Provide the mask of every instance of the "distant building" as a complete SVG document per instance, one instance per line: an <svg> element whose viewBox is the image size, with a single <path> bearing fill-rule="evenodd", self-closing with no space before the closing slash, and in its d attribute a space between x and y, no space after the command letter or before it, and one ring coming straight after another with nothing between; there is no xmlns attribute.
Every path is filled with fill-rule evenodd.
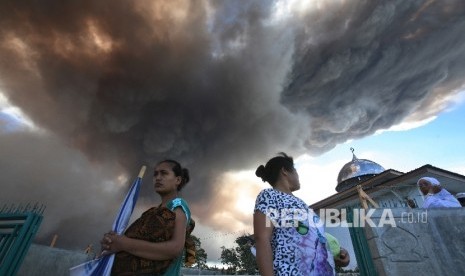
<svg viewBox="0 0 465 276"><path fill-rule="evenodd" d="M418 189L416 184L418 179L425 176L435 177L441 183L442 187L447 189L452 195L465 192L465 176L427 164L423 166L406 173L403 173L393 169L389 169L385 170L382 166L373 161L362 159L358 159L353 153L353 159L342 167L337 178L338 182L336 188L337 193L311 205L314 210L333 208L335 209L351 207L357 208L361 207L359 196L356 186L360 185L364 191L379 204L380 208L386 208L409 207L416 208L423 206L423 198Z"/></svg>
<svg viewBox="0 0 465 276"><path fill-rule="evenodd" d="M437 275L450 263L444 262L439 265L432 263L428 264L428 260L438 259L434 254L449 254L452 248L437 247L437 243L425 242L429 245L425 249L419 244L425 244L424 240L429 239L444 231L447 226L439 220L444 219L448 220L446 224L450 225L450 221L465 217L465 208L454 208L450 211L444 210L427 211L428 221L422 224L418 223L421 216L426 213L424 209L420 209L424 200L416 184L419 178L426 176L433 177L439 180L443 188L447 189L451 194L461 196L465 191L465 176L427 164L411 171L405 173L392 169L385 169L376 162L364 159L359 159L353 154L352 160L344 165L338 175L336 189L337 193L309 206L322 215L330 209L340 212L339 220L349 224L349 226L332 228L327 226L326 230L341 240L341 247L345 245L351 255L356 254L350 259L356 261L362 275L410 275L416 269L425 269ZM363 195L368 195L379 207L375 210L378 221L383 211L391 211L396 223L396 227L387 226L375 227L364 225L353 226L354 218L359 216L356 220L361 219ZM422 252L415 255L417 259L405 259L405 255L400 257L399 252ZM465 233L465 226L456 227L457 233ZM397 252L393 252L393 246L400 246L401 250ZM458 267L454 268L461 273L465 268ZM368 203L369 209L374 206ZM445 251L440 253L438 248ZM404 213L409 216L404 218ZM408 248L409 244L414 247Z"/></svg>

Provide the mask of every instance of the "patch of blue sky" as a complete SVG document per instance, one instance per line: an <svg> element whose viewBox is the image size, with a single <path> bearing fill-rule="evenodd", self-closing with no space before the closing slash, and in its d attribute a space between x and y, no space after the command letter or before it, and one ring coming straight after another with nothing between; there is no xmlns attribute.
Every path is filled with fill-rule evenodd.
<svg viewBox="0 0 465 276"><path fill-rule="evenodd" d="M338 145L332 150L318 159L321 161L332 159L336 156L347 156L347 162L349 162L351 157L349 149L353 146L356 156L361 159L369 159L378 163L387 169L390 168L402 171L407 171L418 167L427 164L440 167L444 169L450 169L450 167L465 166L465 162L463 158L465 154L465 103L462 103L450 110L445 111L438 115L435 119L424 125L407 130L399 131L386 131L379 134L370 136Z"/></svg>
<svg viewBox="0 0 465 276"><path fill-rule="evenodd" d="M0 111L0 132L7 133L15 132L24 129L24 125L22 121L15 117L2 111L1 113Z"/></svg>

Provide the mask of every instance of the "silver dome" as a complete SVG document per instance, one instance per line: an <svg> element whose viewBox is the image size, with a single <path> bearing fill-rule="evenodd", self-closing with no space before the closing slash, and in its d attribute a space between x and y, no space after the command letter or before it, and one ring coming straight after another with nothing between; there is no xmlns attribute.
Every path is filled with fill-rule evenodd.
<svg viewBox="0 0 465 276"><path fill-rule="evenodd" d="M353 158L351 162L346 163L339 172L337 180L338 184L336 187L336 191L340 192L348 189L378 174L383 172L385 169L380 165L372 161L364 159L359 159L355 156L353 147L351 150L353 154Z"/></svg>

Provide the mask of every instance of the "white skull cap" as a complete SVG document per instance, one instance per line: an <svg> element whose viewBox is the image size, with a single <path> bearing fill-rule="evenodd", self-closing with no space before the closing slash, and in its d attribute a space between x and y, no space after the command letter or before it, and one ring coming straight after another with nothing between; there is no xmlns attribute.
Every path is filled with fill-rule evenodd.
<svg viewBox="0 0 465 276"><path fill-rule="evenodd" d="M419 185L419 182L422 180L424 180L428 182L432 185L435 186L439 186L440 184L440 183L436 178L430 177L424 177L420 178L417 182L417 185Z"/></svg>

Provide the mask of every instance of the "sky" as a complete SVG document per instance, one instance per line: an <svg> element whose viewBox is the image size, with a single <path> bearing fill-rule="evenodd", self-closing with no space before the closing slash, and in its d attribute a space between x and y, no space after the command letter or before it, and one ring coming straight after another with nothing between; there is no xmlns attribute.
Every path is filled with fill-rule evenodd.
<svg viewBox="0 0 465 276"><path fill-rule="evenodd" d="M255 169L282 150L294 156L303 187L295 194L311 204L333 194L339 169L352 159L351 147L358 158L373 160L385 168L407 172L426 164L465 174L464 148L465 94L465 4L458 0L436 1L354 1L344 0L308 1L121 1L86 1L44 4L33 1L1 1L0 6L0 176L2 188L0 204L39 202L47 206L36 242L46 244L58 233L57 246L70 249L85 249L89 243L97 244L102 234L110 227L121 200L142 165L152 166L159 160L172 157L191 170L191 180L181 195L188 200L197 223L194 234L200 238L211 262L218 261L221 246L230 244L239 235L250 232L255 195L268 185L254 176ZM150 173L146 176L134 217L160 200L153 191Z"/></svg>

